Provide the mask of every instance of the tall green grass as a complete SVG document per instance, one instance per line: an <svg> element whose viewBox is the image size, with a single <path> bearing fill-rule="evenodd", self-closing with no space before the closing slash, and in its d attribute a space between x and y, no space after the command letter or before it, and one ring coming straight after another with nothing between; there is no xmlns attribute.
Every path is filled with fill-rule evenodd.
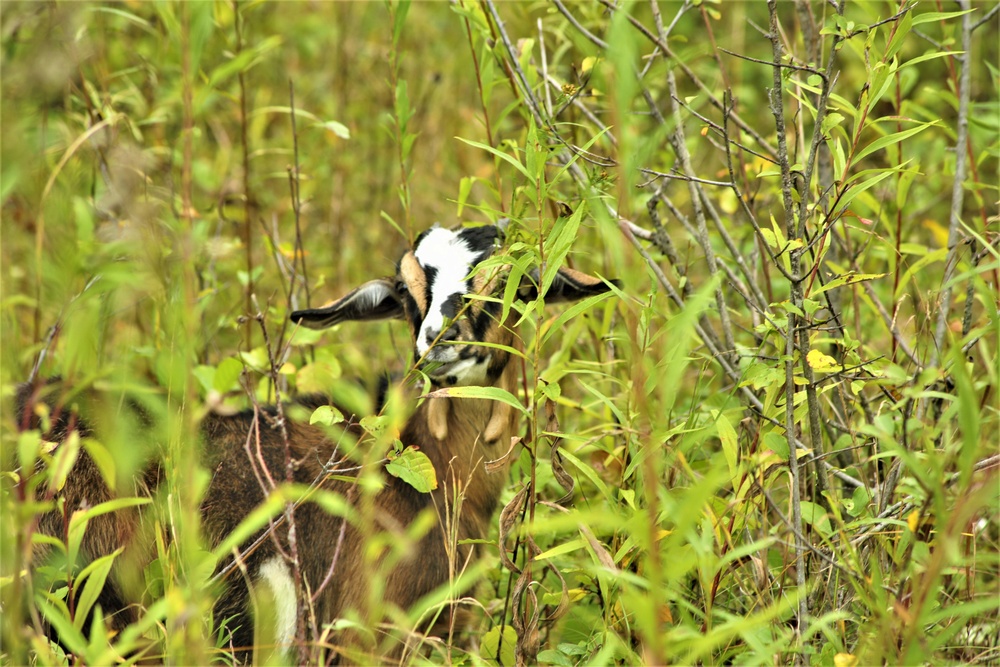
<svg viewBox="0 0 1000 667"><path fill-rule="evenodd" d="M540 266L543 282L562 263L622 281L620 291L561 311L517 304L525 347L522 436L489 556L417 610L388 610L378 595L382 572L374 572L367 614L339 620L335 629L373 638L419 633L447 599L462 599L478 621L447 641L417 636L406 661L462 664L991 663L998 652L997 313L997 18L981 3L970 14L886 3L777 5L775 30L765 4L512 4L245 3L5 4L0 183L2 198L2 538L3 662L108 662L146 657L185 665L227 660L224 619L212 618L214 556L202 539L198 507L210 477L200 462L197 424L204 413L311 392L326 392L359 415L372 414L377 375L408 370L408 339L403 324L290 335L288 311L339 296L360 280L391 273L399 251L430 223L513 221L499 264L521 273ZM95 436L51 447L13 418L14 388L32 375L61 377L98 427ZM126 512L143 502L144 540L157 557L143 569L126 551L90 565L73 561L83 526L100 511ZM117 567L142 605L139 623L111 638L99 619L83 625L97 589ZM66 507L57 493L80 452L90 456L117 500L90 508ZM153 461L161 466L161 485L152 502L139 501L136 480ZM288 660L323 661L338 641L332 629ZM53 509L67 517L62 536L39 534L38 517ZM284 487L252 521L276 515L302 491ZM412 544L372 532L370 541L398 558ZM391 391L389 419L398 421L416 390ZM29 574L32 547L66 555ZM362 455L377 461L389 444L376 440ZM335 497L314 499L343 512Z"/></svg>

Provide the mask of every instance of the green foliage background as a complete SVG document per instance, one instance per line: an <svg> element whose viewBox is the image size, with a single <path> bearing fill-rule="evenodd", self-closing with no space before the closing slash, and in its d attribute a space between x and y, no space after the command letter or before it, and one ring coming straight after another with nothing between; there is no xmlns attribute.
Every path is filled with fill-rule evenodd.
<svg viewBox="0 0 1000 667"><path fill-rule="evenodd" d="M3 486L2 573L4 662L61 662L66 655L42 634L43 618L85 662L102 663L141 647L174 664L224 659L210 615L213 565L200 540L198 505L209 476L198 464L197 422L209 407L275 400L268 353L291 344L277 371L281 393L328 392L360 415L372 413L372 382L382 371L406 372L410 346L403 324L346 325L324 335L289 335L287 312L340 296L360 281L390 273L407 241L432 223L514 221L505 259L534 262L561 257L578 269L622 280L621 294L569 314L528 308L523 335L529 352L526 438L507 493L523 518L491 541L502 543L532 582L531 593L511 601L513 577L491 550L473 594L483 612L470 641L430 642L410 662L579 664L814 662L839 665L1000 660L997 371L998 21L992 3L973 4L969 19L946 7L851 2L839 18L828 3L781 3L778 35L786 50L777 96L765 3L628 4L458 3L2 3L2 294ZM118 496L135 496L134 479L151 460L162 460L166 493L150 523L161 557L138 578L147 610L134 632L110 638L63 603L64 593L27 590L24 576L36 517L55 504L73 448L50 450L15 422L10 398L33 370L106 397L101 436L83 443ZM154 436L122 415L125 395L162 426ZM969 36L969 107L960 103L963 22ZM788 148L781 148L770 105L782 100ZM576 481L569 510L559 508L562 469ZM816 161L809 161L817 108L823 109ZM415 616L385 610L400 629L415 629ZM804 451L790 457L790 429ZM104 566L74 576L98 580ZM518 494L531 479L538 494Z"/></svg>

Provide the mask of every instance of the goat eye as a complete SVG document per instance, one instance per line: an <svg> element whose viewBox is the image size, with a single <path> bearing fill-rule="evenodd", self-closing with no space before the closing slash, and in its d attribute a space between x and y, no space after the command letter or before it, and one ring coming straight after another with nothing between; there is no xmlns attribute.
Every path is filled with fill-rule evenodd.
<svg viewBox="0 0 1000 667"><path fill-rule="evenodd" d="M400 295L404 294L408 292L408 288L405 282L401 280L397 280L395 284L395 289Z"/></svg>

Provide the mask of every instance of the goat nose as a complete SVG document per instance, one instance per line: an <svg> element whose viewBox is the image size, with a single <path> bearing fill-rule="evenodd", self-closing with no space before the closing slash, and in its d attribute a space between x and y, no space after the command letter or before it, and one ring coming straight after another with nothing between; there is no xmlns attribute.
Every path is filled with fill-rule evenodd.
<svg viewBox="0 0 1000 667"><path fill-rule="evenodd" d="M442 336L440 329L425 329L425 337L428 344L432 344L436 341L441 342L458 340L459 332L457 327L452 326L447 329Z"/></svg>

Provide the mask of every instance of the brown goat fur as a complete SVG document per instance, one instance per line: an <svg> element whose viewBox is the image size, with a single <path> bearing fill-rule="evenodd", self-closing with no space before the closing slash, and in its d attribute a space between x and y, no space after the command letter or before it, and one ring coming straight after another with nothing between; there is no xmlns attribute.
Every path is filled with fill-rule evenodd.
<svg viewBox="0 0 1000 667"><path fill-rule="evenodd" d="M374 518L375 525L362 530L353 521L329 514L319 503L303 502L291 514L298 552L297 567L288 563L290 522L281 514L219 566L225 585L216 605L215 621L227 620L232 644L245 659L255 640L252 604L257 588L268 587L275 600L276 636L279 645L289 648L302 628L322 628L352 610L373 624L384 619L369 617L370 576L382 554L374 563L364 534L375 531L402 535L425 511L435 514L437 520L415 548L387 569L382 591L384 602L404 610L449 581L474 557L474 547L459 542L485 538L506 480L507 462L494 465L490 474L485 464L507 456L517 429L517 413L503 402L438 395L420 402L399 435L403 446L415 446L432 462L439 484L432 493L422 493L400 479L384 474L384 486L366 500L357 483L335 471L346 462L339 439L326 430L287 418L273 406L226 415L211 413L203 421L204 464L212 476L201 507L205 535L214 549L266 498L272 483L284 483L289 460L295 483L339 494L356 510L369 500L363 516ZM481 288L501 289L500 281L468 277L476 265L490 255L503 232L494 226L448 231L436 227L422 235L404 257L396 277L370 281L329 306L292 313L292 321L314 328L326 328L342 322L401 318L410 324L418 365L436 388L465 384L496 387L516 395L518 374L509 352L492 345L521 349L513 327L516 311L501 323L499 303L479 300L462 307L464 295ZM92 520L83 546L88 558L98 558L135 539L143 524L139 510L114 512ZM93 461L83 450L62 492L68 509L114 497ZM569 269L560 270L545 297L552 302L571 301L608 290L603 281ZM110 578L102 605L117 631L136 619L136 610ZM19 399L21 423L32 420L38 390L26 388ZM153 465L137 485L137 494L152 494L159 481L159 468ZM65 414L48 437L62 442L76 419ZM61 516L42 516L38 530L59 537ZM537 296L537 271L518 290L526 300ZM312 603L294 598L293 572ZM326 403L324 398L308 397L299 401L307 410ZM433 633L448 625L449 613L443 613ZM345 427L341 437L353 439L360 431ZM334 641L351 642L358 638L342 635ZM306 642L321 639L306 632ZM364 651L382 650L370 644Z"/></svg>

